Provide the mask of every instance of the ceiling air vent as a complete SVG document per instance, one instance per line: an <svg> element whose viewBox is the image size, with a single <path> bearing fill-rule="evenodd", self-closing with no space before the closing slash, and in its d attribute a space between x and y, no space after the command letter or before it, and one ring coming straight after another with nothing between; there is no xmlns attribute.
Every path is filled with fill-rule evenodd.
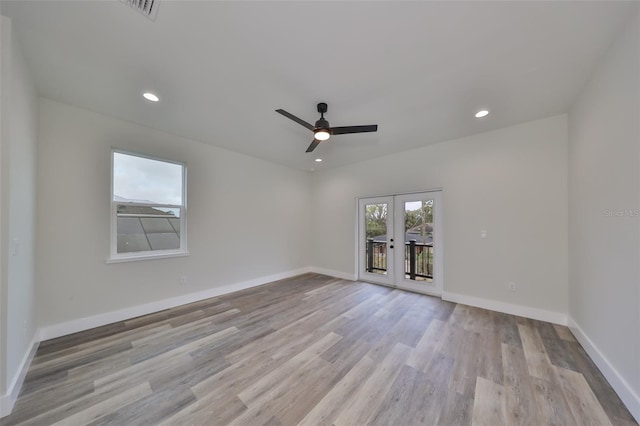
<svg viewBox="0 0 640 426"><path fill-rule="evenodd" d="M155 20L157 14L157 10L159 5L159 0L122 0L122 2L128 5L140 13L152 20Z"/></svg>

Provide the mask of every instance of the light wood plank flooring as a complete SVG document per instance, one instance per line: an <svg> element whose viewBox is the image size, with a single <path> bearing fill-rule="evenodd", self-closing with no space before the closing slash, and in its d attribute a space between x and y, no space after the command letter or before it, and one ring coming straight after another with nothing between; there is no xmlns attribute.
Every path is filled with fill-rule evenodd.
<svg viewBox="0 0 640 426"><path fill-rule="evenodd" d="M435 298L363 283L353 283L314 274L305 275L44 342L40 345L12 415L1 420L2 425L99 425L296 425L520 425L637 425L627 410L566 327L450 303Z"/></svg>

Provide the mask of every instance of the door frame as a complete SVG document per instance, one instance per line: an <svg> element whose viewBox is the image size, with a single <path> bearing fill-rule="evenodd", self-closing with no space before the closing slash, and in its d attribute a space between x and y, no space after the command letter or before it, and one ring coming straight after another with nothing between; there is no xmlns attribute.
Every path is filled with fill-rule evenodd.
<svg viewBox="0 0 640 426"><path fill-rule="evenodd" d="M414 191L386 195L366 197L357 197L356 263L357 279L361 281L370 282L387 286L430 295L441 296L443 291L444 283L444 229L443 188L435 188L430 190ZM396 201L408 198L412 195L419 196L427 193L434 201L433 217L434 215L433 244L435 257L434 262L434 275L432 284L426 286L407 281L404 277L404 268L399 269L402 260L394 258L396 257L404 259L404 238L398 239L393 233L400 222L404 228L404 216L398 219ZM364 269L365 261L365 246L361 244L364 234L364 217L362 209L363 202L369 204L377 202L390 202L391 204L388 213L388 239L393 238L395 243L402 244L401 248L395 249L391 254L391 259L387 254L387 275L367 273ZM393 263L391 272L389 268L389 263ZM390 232L389 222L393 222ZM404 210L404 201L401 202ZM399 253L395 257L393 253Z"/></svg>

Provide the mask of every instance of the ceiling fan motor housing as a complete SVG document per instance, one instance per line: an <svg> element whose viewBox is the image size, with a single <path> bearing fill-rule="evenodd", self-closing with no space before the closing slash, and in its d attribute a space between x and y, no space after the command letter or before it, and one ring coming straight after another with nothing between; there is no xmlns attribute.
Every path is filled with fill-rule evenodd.
<svg viewBox="0 0 640 426"><path fill-rule="evenodd" d="M326 119L322 118L318 120L317 120L315 124L315 127L318 129L328 129L330 128L330 124L329 123Z"/></svg>

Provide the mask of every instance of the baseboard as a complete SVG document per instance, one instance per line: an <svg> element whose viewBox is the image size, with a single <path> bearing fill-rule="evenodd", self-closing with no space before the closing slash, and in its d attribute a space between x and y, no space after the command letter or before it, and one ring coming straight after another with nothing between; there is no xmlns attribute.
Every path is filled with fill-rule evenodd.
<svg viewBox="0 0 640 426"><path fill-rule="evenodd" d="M626 380L620 375L616 369L603 354L572 317L569 317L568 325L575 337L582 346L623 402L637 422L640 423L640 396L634 391Z"/></svg>
<svg viewBox="0 0 640 426"><path fill-rule="evenodd" d="M25 354L13 379L10 384L6 394L0 396L0 418L4 417L10 414L19 395L27 373L39 344L38 334L37 331L30 344L30 348Z"/></svg>
<svg viewBox="0 0 640 426"><path fill-rule="evenodd" d="M318 267L310 267L310 272L331 276L333 277L356 282L357 278L356 274L351 274L340 271L334 270Z"/></svg>
<svg viewBox="0 0 640 426"><path fill-rule="evenodd" d="M307 267L299 269L276 274L214 288L199 292L179 296L119 310L52 325L40 328L40 340L46 340L125 320L153 313L178 306L250 288L310 272L311 268Z"/></svg>
<svg viewBox="0 0 640 426"><path fill-rule="evenodd" d="M508 303L450 292L443 291L442 296L443 300L495 311L547 322L563 325L567 325L567 315L562 313Z"/></svg>

